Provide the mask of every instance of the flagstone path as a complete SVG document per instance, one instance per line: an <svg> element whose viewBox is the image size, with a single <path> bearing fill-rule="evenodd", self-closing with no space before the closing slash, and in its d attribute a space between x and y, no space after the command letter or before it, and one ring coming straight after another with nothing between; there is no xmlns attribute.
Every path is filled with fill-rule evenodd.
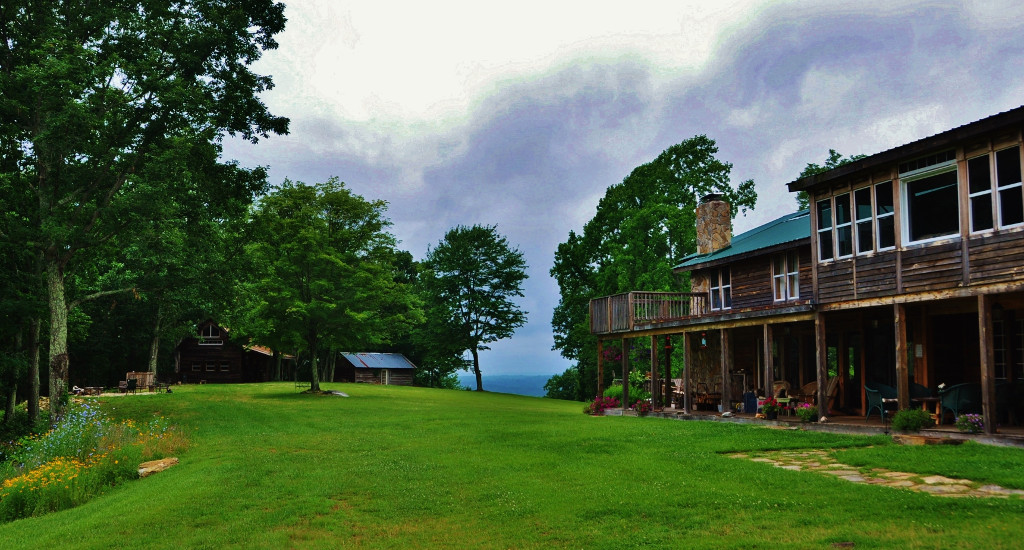
<svg viewBox="0 0 1024 550"><path fill-rule="evenodd" d="M1024 497L1024 490L1006 488L991 484L986 485L966 479L955 479L937 475L926 475L891 471L879 468L864 470L837 462L827 451L817 450L793 450L753 453L736 453L728 455L733 458L743 458L772 465L779 468L797 471L809 471L827 475L832 475L851 482L885 486L929 493L937 496L958 497L999 497L1006 498L1012 495Z"/></svg>

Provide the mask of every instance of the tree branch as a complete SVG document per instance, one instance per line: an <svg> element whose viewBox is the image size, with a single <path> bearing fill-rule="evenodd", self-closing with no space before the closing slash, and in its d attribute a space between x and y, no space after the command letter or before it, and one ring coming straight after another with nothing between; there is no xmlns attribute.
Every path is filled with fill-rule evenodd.
<svg viewBox="0 0 1024 550"><path fill-rule="evenodd" d="M100 298L106 296L135 291L135 287L127 287L125 288L117 289L113 290L101 291L91 294L85 296L69 303L67 307L68 311L70 311L85 302Z"/></svg>

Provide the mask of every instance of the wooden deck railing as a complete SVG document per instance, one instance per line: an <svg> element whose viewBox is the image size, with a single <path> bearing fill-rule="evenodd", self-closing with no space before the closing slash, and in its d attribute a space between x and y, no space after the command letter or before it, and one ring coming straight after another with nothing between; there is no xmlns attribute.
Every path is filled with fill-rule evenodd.
<svg viewBox="0 0 1024 550"><path fill-rule="evenodd" d="M684 319L705 314L707 310L707 295L703 293L661 292L629 292L590 300L591 330L592 334L602 334L633 331L636 326Z"/></svg>

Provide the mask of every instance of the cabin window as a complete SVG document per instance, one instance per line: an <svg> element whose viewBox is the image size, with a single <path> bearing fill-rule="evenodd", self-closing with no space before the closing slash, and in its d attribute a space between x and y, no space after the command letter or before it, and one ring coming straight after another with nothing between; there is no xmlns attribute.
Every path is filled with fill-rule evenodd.
<svg viewBox="0 0 1024 550"><path fill-rule="evenodd" d="M773 279L774 301L780 301L790 300L799 298L799 256L797 251L791 251L787 253L776 255L773 259Z"/></svg>
<svg viewBox="0 0 1024 550"><path fill-rule="evenodd" d="M212 362L209 362L205 364L205 370L208 372L212 372L216 371L216 364Z"/></svg>
<svg viewBox="0 0 1024 550"><path fill-rule="evenodd" d="M1024 224L1024 196L1022 196L1021 168L1019 146L997 151L995 155L1000 227L1009 227Z"/></svg>
<svg viewBox="0 0 1024 550"><path fill-rule="evenodd" d="M221 334L219 328L214 325L208 325L202 328L199 341L199 345L220 345L223 343L220 339Z"/></svg>
<svg viewBox="0 0 1024 550"><path fill-rule="evenodd" d="M853 253L853 238L851 218L850 194L846 193L835 197L835 203L834 207L835 217L835 228L837 252L837 258L850 257Z"/></svg>
<svg viewBox="0 0 1024 550"><path fill-rule="evenodd" d="M716 310L731 309L731 286L730 273L728 268L722 268L711 273L710 280L710 295L711 309Z"/></svg>
<svg viewBox="0 0 1024 550"><path fill-rule="evenodd" d="M193 372L197 372L201 371L201 364L199 363L192 363L191 369Z"/></svg>
<svg viewBox="0 0 1024 550"><path fill-rule="evenodd" d="M908 242L923 242L953 235L959 233L959 218L958 185L956 166L954 161L926 171L901 176L905 209L904 234Z"/></svg>
<svg viewBox="0 0 1024 550"><path fill-rule="evenodd" d="M220 366L220 371L223 372L228 372L230 371L230 367L229 363L221 363Z"/></svg>
<svg viewBox="0 0 1024 550"><path fill-rule="evenodd" d="M988 154L968 159L967 164L970 219L972 232L979 232L994 228L992 210L992 192L990 158Z"/></svg>
<svg viewBox="0 0 1024 550"><path fill-rule="evenodd" d="M833 259L834 255L833 247L832 226L832 216L831 199L826 199L816 202L817 212L817 225L819 261L825 261Z"/></svg>
<svg viewBox="0 0 1024 550"><path fill-rule="evenodd" d="M854 211L856 227L856 246L858 254L864 254L872 252L874 248L872 204L871 205L872 190L870 186L856 190L854 193Z"/></svg>
<svg viewBox="0 0 1024 550"><path fill-rule="evenodd" d="M893 186L891 181L875 185L875 216L877 243L877 250L881 251L895 248L895 213L893 195Z"/></svg>

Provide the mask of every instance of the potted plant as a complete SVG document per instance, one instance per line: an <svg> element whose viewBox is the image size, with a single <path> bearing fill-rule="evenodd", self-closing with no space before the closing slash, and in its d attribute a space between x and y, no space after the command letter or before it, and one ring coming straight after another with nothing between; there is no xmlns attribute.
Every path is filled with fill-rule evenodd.
<svg viewBox="0 0 1024 550"><path fill-rule="evenodd" d="M979 414L967 413L969 414L963 414L956 417L955 424L959 431L965 433L981 433L984 428L983 416Z"/></svg>
<svg viewBox="0 0 1024 550"><path fill-rule="evenodd" d="M810 403L803 402L797 406L796 411L797 416L805 423L816 421L818 416L818 411L816 406Z"/></svg>
<svg viewBox="0 0 1024 550"><path fill-rule="evenodd" d="M781 404L772 395L763 401L762 406L762 411L768 420L775 420L782 408Z"/></svg>

